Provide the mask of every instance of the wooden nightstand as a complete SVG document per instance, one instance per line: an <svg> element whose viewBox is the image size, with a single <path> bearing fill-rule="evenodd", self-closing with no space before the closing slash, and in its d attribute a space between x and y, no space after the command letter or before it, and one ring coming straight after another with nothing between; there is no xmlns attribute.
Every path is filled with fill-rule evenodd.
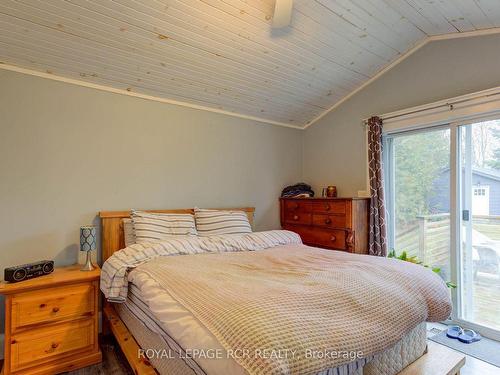
<svg viewBox="0 0 500 375"><path fill-rule="evenodd" d="M81 265L56 268L52 274L29 280L12 284L0 283L0 294L5 295L5 343L3 375L16 374L53 374L72 370L100 362L102 357L98 344L98 299L100 268L86 272L80 270Z"/></svg>

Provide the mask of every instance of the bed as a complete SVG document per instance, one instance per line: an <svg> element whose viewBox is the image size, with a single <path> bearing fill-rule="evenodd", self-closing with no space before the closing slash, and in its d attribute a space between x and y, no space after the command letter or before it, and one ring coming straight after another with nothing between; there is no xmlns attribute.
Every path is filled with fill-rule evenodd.
<svg viewBox="0 0 500 375"><path fill-rule="evenodd" d="M127 273L128 284L126 298L119 304L104 302L104 329L109 330L114 334L134 372L140 374L221 374L278 373L312 373L320 375L338 374L357 375L392 375L400 372L409 365L415 362L427 352L425 322L411 323L404 328L404 334L395 333L390 345L373 351L373 353L345 361L328 362L336 366L326 366L319 371L309 372L314 367L286 367L267 367L252 369L250 364L236 357L220 356L216 353L227 353L227 344L216 334L220 331L208 329L204 317L196 314L196 309L173 292L150 280L149 276L155 272L154 267L148 271L147 264ZM103 261L107 261L115 252L125 247L123 228L123 219L129 217L131 211L101 212ZM237 262L229 262L226 269L234 263L241 267L242 259L250 257L246 265L250 266L267 252L274 262L289 257L293 260L301 257L292 255L294 250L292 244L290 248L285 247L276 259L277 249L264 249L261 253L257 252L236 254ZM225 255L214 254L206 257L201 263L206 266L213 258L216 264L229 258ZM162 268L172 266L171 273L180 268L195 269L196 265L190 263L189 267L181 264L163 264ZM174 213L193 213L192 209L161 210L153 212ZM237 208L246 213L251 224L253 221L253 208ZM455 360L455 365L451 367L450 374L456 373L463 362ZM314 257L320 257L325 250L309 248ZM203 267L189 277L193 279L199 274L202 282ZM271 358L258 366L274 365ZM176 257L175 262L188 260L188 257ZM198 356L193 356L193 350L198 350ZM175 280L171 279L166 281L173 284ZM163 257L159 261L150 263L160 264ZM207 290L207 294L215 292ZM167 259L171 263L175 260Z"/></svg>

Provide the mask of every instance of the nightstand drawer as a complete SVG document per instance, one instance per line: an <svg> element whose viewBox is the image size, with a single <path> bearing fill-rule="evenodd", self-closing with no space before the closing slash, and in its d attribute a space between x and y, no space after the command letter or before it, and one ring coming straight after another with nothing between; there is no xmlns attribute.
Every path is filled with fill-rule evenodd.
<svg viewBox="0 0 500 375"><path fill-rule="evenodd" d="M94 303L95 295L94 286L89 283L50 288L41 291L36 291L28 292L13 296L12 301L12 327L13 331L36 324L55 322L68 319L72 319L84 316L92 316L94 309Z"/></svg>
<svg viewBox="0 0 500 375"><path fill-rule="evenodd" d="M95 332L93 319L86 319L73 322L68 322L49 327L34 329L12 336L11 341L11 370L16 371L31 366L35 363L41 363L50 360L56 360L60 357L81 351L90 351L93 349Z"/></svg>

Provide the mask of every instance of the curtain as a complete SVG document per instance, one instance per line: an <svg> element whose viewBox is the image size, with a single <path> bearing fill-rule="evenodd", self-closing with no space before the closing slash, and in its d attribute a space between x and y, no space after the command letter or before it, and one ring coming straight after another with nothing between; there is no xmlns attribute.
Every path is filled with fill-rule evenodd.
<svg viewBox="0 0 500 375"><path fill-rule="evenodd" d="M386 228L386 214L384 200L384 185L383 176L382 153L382 120L378 117L371 117L368 121L368 150L369 170L370 192L371 197L369 231L369 255L387 256Z"/></svg>

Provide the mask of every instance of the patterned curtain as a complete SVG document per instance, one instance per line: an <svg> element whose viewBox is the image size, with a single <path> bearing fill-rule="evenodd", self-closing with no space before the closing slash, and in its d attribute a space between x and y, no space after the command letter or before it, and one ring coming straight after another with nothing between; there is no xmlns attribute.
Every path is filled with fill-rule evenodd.
<svg viewBox="0 0 500 375"><path fill-rule="evenodd" d="M387 256L386 229L384 195L383 164L382 166L382 120L378 117L371 117L368 121L368 140L369 174L371 201L370 209L369 255Z"/></svg>

